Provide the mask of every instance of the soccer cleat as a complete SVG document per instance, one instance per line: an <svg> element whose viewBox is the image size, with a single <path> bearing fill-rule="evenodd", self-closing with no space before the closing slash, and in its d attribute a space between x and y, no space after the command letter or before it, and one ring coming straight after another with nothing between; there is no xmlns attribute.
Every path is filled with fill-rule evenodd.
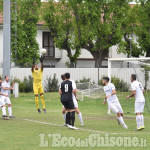
<svg viewBox="0 0 150 150"><path fill-rule="evenodd" d="M12 115L13 116L9 116L9 118L16 118L16 117Z"/></svg>
<svg viewBox="0 0 150 150"><path fill-rule="evenodd" d="M143 129L140 127L138 128L136 128L135 131L139 131Z"/></svg>
<svg viewBox="0 0 150 150"><path fill-rule="evenodd" d="M123 128L128 129L128 127L125 123L123 126Z"/></svg>
<svg viewBox="0 0 150 150"><path fill-rule="evenodd" d="M37 109L39 114L41 114L41 110L39 109Z"/></svg>
<svg viewBox="0 0 150 150"><path fill-rule="evenodd" d="M145 126L141 126L141 129L145 129Z"/></svg>
<svg viewBox="0 0 150 150"><path fill-rule="evenodd" d="M76 126L67 125L69 129L77 130L79 128L74 127Z"/></svg>
<svg viewBox="0 0 150 150"><path fill-rule="evenodd" d="M4 116L3 114L2 119L7 120L9 120L9 117L5 115Z"/></svg>
<svg viewBox="0 0 150 150"><path fill-rule="evenodd" d="M43 109L43 110L46 115L46 109Z"/></svg>
<svg viewBox="0 0 150 150"><path fill-rule="evenodd" d="M120 121L119 120L118 118L117 120L119 125L121 125Z"/></svg>
<svg viewBox="0 0 150 150"><path fill-rule="evenodd" d="M82 123L81 126L84 126L84 123Z"/></svg>

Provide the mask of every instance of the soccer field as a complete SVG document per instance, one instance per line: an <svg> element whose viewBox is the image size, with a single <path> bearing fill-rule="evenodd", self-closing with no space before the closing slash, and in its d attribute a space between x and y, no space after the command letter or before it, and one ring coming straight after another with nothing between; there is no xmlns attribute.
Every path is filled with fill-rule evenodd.
<svg viewBox="0 0 150 150"><path fill-rule="evenodd" d="M0 119L0 149L3 150L49 150L62 149L71 150L76 149L80 150L85 149L89 150L94 148L95 149L120 149L121 145L121 150L128 149L135 149L139 150L146 149L143 147L138 147L134 142L136 138L141 144L142 138L146 139L147 143L143 145L150 149L150 119L148 114L145 114L145 125L146 129L141 131L133 131L136 127L136 123L134 114L125 114L125 121L129 128L128 131L117 124L116 115L107 115L107 105L102 105L103 99L98 99L94 100L86 98L83 102L79 101L79 107L82 113L84 120L85 126L81 127L78 117L76 116L75 126L79 128L78 130L71 130L61 125L64 123L61 112L62 106L60 102L60 97L58 93L46 93L45 96L46 106L47 110L47 114L42 113L40 114L37 112L34 100L34 94L20 94L20 98L11 98L13 106L13 115L16 116L16 119L4 120ZM120 143L115 144L113 148L107 143L108 148L107 146L97 147L101 145L94 139L95 135L96 137L100 136L105 138L105 139L114 137L115 141ZM131 138L132 142L129 148L122 145L121 143L126 137ZM70 137L77 142L73 144L68 144L65 140L69 141ZM55 137L56 133L58 136L62 136L62 140L55 141ZM94 138L91 142L86 142L91 140L88 140L92 137Z"/></svg>

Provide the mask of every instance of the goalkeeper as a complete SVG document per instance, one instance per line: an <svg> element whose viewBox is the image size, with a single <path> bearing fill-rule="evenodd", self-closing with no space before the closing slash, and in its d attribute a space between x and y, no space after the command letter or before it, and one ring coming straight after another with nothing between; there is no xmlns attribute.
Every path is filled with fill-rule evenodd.
<svg viewBox="0 0 150 150"><path fill-rule="evenodd" d="M43 68L43 64L44 56L41 56L40 59L41 64L41 68L39 68L37 64L35 66L35 59L33 59L33 63L31 71L32 71L33 79L33 89L35 97L35 101L37 108L38 112L41 113L41 111L39 107L39 103L38 96L40 93L41 101L43 106L43 110L45 114L46 113L45 102L43 94L44 93L42 83Z"/></svg>

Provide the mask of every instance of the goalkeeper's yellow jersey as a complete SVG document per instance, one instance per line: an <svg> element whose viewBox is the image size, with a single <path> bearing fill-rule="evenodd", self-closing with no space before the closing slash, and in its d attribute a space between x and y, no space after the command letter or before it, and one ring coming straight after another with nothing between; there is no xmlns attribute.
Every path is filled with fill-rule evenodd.
<svg viewBox="0 0 150 150"><path fill-rule="evenodd" d="M41 68L37 70L34 69L33 73L32 71L33 79L33 85L36 85L34 86L38 85L42 85L42 81L43 71L42 72Z"/></svg>

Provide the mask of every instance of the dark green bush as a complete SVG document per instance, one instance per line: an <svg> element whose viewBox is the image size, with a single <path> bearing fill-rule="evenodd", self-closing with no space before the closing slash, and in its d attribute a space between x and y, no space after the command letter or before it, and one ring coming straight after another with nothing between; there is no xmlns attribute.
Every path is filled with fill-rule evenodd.
<svg viewBox="0 0 150 150"><path fill-rule="evenodd" d="M112 77L111 80L111 84L112 82L115 86L117 91L124 92L128 92L130 88L130 85L126 82L121 79L120 79L116 77ZM102 78L99 82L100 85L102 85Z"/></svg>
<svg viewBox="0 0 150 150"><path fill-rule="evenodd" d="M58 78L57 80L56 75L55 73L52 79L51 76L46 78L45 84L45 88L46 92L58 92Z"/></svg>
<svg viewBox="0 0 150 150"><path fill-rule="evenodd" d="M19 84L19 92L23 92L28 93L33 91L33 79L30 75L28 78L26 76L23 81L19 81L21 80L16 78L12 79L11 80L11 84L14 82L18 82Z"/></svg>
<svg viewBox="0 0 150 150"><path fill-rule="evenodd" d="M74 82L79 83L83 83L90 82L91 79L89 78L83 77L84 78L79 80L79 81L77 80Z"/></svg>

